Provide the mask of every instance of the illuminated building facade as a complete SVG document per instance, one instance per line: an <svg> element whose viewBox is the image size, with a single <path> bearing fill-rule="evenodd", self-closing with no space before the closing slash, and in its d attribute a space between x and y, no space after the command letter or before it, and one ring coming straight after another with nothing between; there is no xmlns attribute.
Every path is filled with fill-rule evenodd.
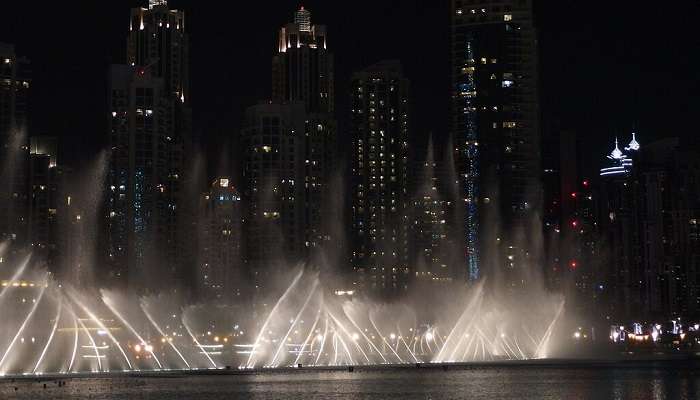
<svg viewBox="0 0 700 400"><path fill-rule="evenodd" d="M631 316L636 311L649 309L643 305L642 292L648 283L639 279L644 275L641 268L640 253L641 245L639 235L639 187L632 168L637 155L637 149L627 155L622 151L616 138L614 147L607 157L610 166L600 169L600 188L601 204L599 221L607 258L605 262L610 268L603 270L604 295L610 307L610 313L619 316Z"/></svg>
<svg viewBox="0 0 700 400"><path fill-rule="evenodd" d="M398 61L382 61L353 75L351 86L351 99L352 109L351 132L353 142L352 165L352 245L353 287L367 292L390 296L405 291L408 287L412 273L408 264L408 214L407 171L409 115L408 108L409 82L403 75L402 68Z"/></svg>
<svg viewBox="0 0 700 400"><path fill-rule="evenodd" d="M295 14L294 22L287 24L280 28L278 40L278 51L272 59L272 101L276 103L303 102L305 106L307 130L303 140L304 174L302 184L304 209L303 214L303 240L306 260L313 260L322 248L331 241L330 227L335 221L324 220L322 216L329 215L330 182L332 173L337 172L335 162L337 125L334 116L334 80L333 57L327 46L326 26L312 24L310 11L301 7Z"/></svg>
<svg viewBox="0 0 700 400"><path fill-rule="evenodd" d="M302 7L296 12L294 22L287 24L280 28L278 40L278 53L273 57L272 66L272 100L276 102L303 101L308 113L321 113L332 114L334 110L334 80L333 57L327 46L326 26L322 25L311 25L311 12Z"/></svg>
<svg viewBox="0 0 700 400"><path fill-rule="evenodd" d="M244 254L247 271L255 289L255 293L259 293L268 280L274 277L278 268L291 265L303 259L305 252L303 216L304 212L303 196L304 158L303 147L306 129L306 117L302 101L284 104L270 103L249 107L246 111L245 122L241 132L244 165L243 174L243 196L246 206L244 213Z"/></svg>
<svg viewBox="0 0 700 400"><path fill-rule="evenodd" d="M242 257L241 253L242 249L242 207L240 195L228 177L220 177L213 182L209 191L201 195L198 221L201 225L199 238L200 254L198 275L200 294L200 299L229 303L240 295L240 285L242 281L239 275L241 269Z"/></svg>
<svg viewBox="0 0 700 400"><path fill-rule="evenodd" d="M454 212L454 203L449 188L454 180L450 178L449 174L451 158L444 160L433 156L433 149L431 144L428 148L428 158L413 169L409 177L409 192L411 196L409 218L409 263L413 268L417 282L430 283L449 283L458 281L459 277L455 268L453 233L450 228L453 224Z"/></svg>
<svg viewBox="0 0 700 400"><path fill-rule="evenodd" d="M10 240L19 245L13 248L21 247L27 244L28 166L29 159L27 129L27 109L30 87L30 77L29 62L26 58L17 56L13 45L0 43L0 202L0 240Z"/></svg>
<svg viewBox="0 0 700 400"><path fill-rule="evenodd" d="M41 264L47 265L54 260L50 260L50 253L55 251L57 247L57 207L59 191L58 184L59 175L57 165L57 142L55 137L33 136L30 141L29 186L30 190L29 199L28 237L32 248L33 256ZM55 269L55 265L51 265L51 269Z"/></svg>
<svg viewBox="0 0 700 400"><path fill-rule="evenodd" d="M634 167L638 193L638 228L641 276L633 278L641 282L641 303L648 314L661 317L681 317L685 319L700 317L700 240L698 222L700 218L700 154L689 146L683 146L678 138L669 138L646 144L641 151Z"/></svg>
<svg viewBox="0 0 700 400"><path fill-rule="evenodd" d="M618 318L666 318L671 317L694 318L700 316L700 239L698 225L700 212L700 157L696 151L682 146L678 138L669 138L646 144L642 149L634 134L630 143L622 149L617 142L608 157L612 165L600 169L601 193L599 220L605 268L601 268L603 293L610 305L609 313Z"/></svg>
<svg viewBox="0 0 700 400"><path fill-rule="evenodd" d="M482 260L494 266L509 258L503 264L505 271L517 269L519 256L528 254L528 249L517 242L530 225L540 205L540 118L538 92L538 56L536 32L533 21L532 1L506 0L486 2L451 0L451 43L452 107L451 133L455 148L455 158L461 192L465 263L464 279L474 281L482 275Z"/></svg>
<svg viewBox="0 0 700 400"><path fill-rule="evenodd" d="M191 113L189 103L189 42L185 27L184 12L169 9L166 1L149 1L149 8L135 8L131 10L127 50L127 65L115 65L111 68L109 98L109 125L110 165L107 180L108 192L106 209L107 217L107 247L104 251L109 265L105 279L111 284L127 286L138 291L163 289L176 290L182 285L188 260L184 249L186 217L183 195L183 188L185 156L191 140Z"/></svg>

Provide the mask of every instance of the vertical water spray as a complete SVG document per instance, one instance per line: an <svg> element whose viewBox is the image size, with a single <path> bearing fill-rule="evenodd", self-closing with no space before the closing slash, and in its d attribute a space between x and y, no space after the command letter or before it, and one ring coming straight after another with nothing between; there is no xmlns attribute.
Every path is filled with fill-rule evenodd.
<svg viewBox="0 0 700 400"><path fill-rule="evenodd" d="M314 294L317 288L319 283L318 279L315 279L312 288L303 305L299 311L294 319L285 335L281 341L279 346L273 357L272 362L269 364L272 366L277 366L276 362L279 355L282 350L286 344L287 339L295 326L299 320L302 314L305 310Z"/></svg>
<svg viewBox="0 0 700 400"><path fill-rule="evenodd" d="M321 339L321 343L320 347L318 351L318 354L314 362L314 365L318 365L321 356L324 349L326 340L328 333L328 316L326 313L324 327L324 332Z"/></svg>
<svg viewBox="0 0 700 400"><path fill-rule="evenodd" d="M564 308L564 300L562 300L558 306L556 313L553 319L550 323L537 348L535 353L537 358L547 358L547 347L549 343L550 338L555 325L559 318Z"/></svg>
<svg viewBox="0 0 700 400"><path fill-rule="evenodd" d="M104 331L121 353L128 366L129 369L133 369L132 365L126 354L121 346L109 329L108 329L92 311L79 300L75 294L69 292L68 294L72 301L80 307L89 317L94 322Z"/></svg>
<svg viewBox="0 0 700 400"><path fill-rule="evenodd" d="M184 314L181 319L183 325L195 344L206 357L211 364L213 368L217 368L216 364L210 356L207 350L205 350L191 330L185 320Z"/></svg>
<svg viewBox="0 0 700 400"><path fill-rule="evenodd" d="M63 298L59 296L58 301L57 311L54 323L50 334L38 360L37 361L31 373L36 373L45 355L51 344L58 326L62 310Z"/></svg>
<svg viewBox="0 0 700 400"><path fill-rule="evenodd" d="M132 333L146 349L147 352L150 353L153 358L160 369L163 368L161 363L155 354L152 349L148 350L150 348L146 346L146 342L132 326L116 309L111 302L109 298L102 293L102 298L103 302L109 309L120 321L125 326L129 329Z"/></svg>
<svg viewBox="0 0 700 400"><path fill-rule="evenodd" d="M3 368L5 360L6 360L17 340L20 336L26 327L28 323L31 319L37 308L42 299L46 289L46 285L42 284L40 292L38 298L34 302L29 312L15 335L0 360L0 373L6 372L7 368Z"/></svg>
<svg viewBox="0 0 700 400"><path fill-rule="evenodd" d="M78 319L72 309L70 309L70 312L73 317L74 325L74 333L75 331L74 340L74 344L71 358L67 369L66 372L71 372L74 364L77 352L79 335L78 323Z"/></svg>
<svg viewBox="0 0 700 400"><path fill-rule="evenodd" d="M358 325L351 317L345 308L346 307L343 307L343 311L345 315L348 319L353 325L360 333L363 337L369 344L370 348L374 348L375 351L379 354L385 364L386 363L388 362L382 353L366 335L364 332Z"/></svg>
<svg viewBox="0 0 700 400"><path fill-rule="evenodd" d="M482 297L484 281L482 280L476 287L476 291L462 314L446 339L443 344L434 360L436 362L443 362L446 360L444 353L449 344L456 340L456 335L459 335L461 341L462 337L460 328L468 318L473 318L472 311L477 303ZM438 335L432 335L437 337Z"/></svg>
<svg viewBox="0 0 700 400"><path fill-rule="evenodd" d="M319 308L315 318L314 322L311 327L307 336L298 352L297 356L292 364L297 366L300 359L306 348L306 347L310 346L310 351L312 351L315 338L312 340L313 335L316 327L320 318L321 312L321 308ZM308 341L311 340L311 343Z"/></svg>
<svg viewBox="0 0 700 400"><path fill-rule="evenodd" d="M93 337L90 333L87 327L81 319L76 317L77 320L90 342L94 351L98 366L98 371L103 371L108 372L109 370L105 371L102 366L101 358L105 356L100 354L96 343ZM87 356L82 356L85 357Z"/></svg>
<svg viewBox="0 0 700 400"><path fill-rule="evenodd" d="M156 322L148 311L142 300L139 305L144 314L153 326L154 326L161 336L165 337L166 336L160 327ZM171 339L167 341L170 346L176 353L184 363L188 369L192 369L189 363L175 345Z"/></svg>
<svg viewBox="0 0 700 400"><path fill-rule="evenodd" d="M0 291L0 306L2 303L2 299L8 290L13 287L12 283L16 282L20 278L24 272L26 268L29 263L31 257L31 253L25 257L25 258L20 264L19 268L17 268L12 276L9 284L3 287Z"/></svg>
<svg viewBox="0 0 700 400"><path fill-rule="evenodd" d="M299 281L305 271L302 268L290 284L281 297L280 297L271 311L268 315L264 323L257 336L253 346L253 350L250 354L246 363L246 368L254 368L253 357L259 345L260 341L270 322L272 318L276 313L281 304L282 304L289 294Z"/></svg>

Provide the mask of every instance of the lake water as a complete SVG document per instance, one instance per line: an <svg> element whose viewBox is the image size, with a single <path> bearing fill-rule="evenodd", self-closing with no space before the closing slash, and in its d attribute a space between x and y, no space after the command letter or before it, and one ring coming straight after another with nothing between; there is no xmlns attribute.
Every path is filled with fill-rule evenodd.
<svg viewBox="0 0 700 400"><path fill-rule="evenodd" d="M60 388L53 382L0 380L0 399L137 399L152 400L176 399L199 400L222 399L418 399L568 399L633 399L637 400L682 399L700 399L700 369L683 366L665 366L634 367L625 366L611 367L589 366L567 367L520 366L478 367L463 369L410 369L348 372L344 371L324 372L307 371L266 373L251 375L143 377L81 378L67 380L66 386Z"/></svg>

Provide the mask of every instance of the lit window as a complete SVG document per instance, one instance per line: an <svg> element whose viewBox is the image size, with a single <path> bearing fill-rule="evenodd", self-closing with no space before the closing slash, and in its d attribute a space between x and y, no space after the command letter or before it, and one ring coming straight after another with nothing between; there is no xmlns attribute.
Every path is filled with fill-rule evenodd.
<svg viewBox="0 0 700 400"><path fill-rule="evenodd" d="M512 21L512 14L504 14L504 21Z"/></svg>
<svg viewBox="0 0 700 400"><path fill-rule="evenodd" d="M516 122L512 121L507 121L503 122L503 127L506 128L515 128L516 126Z"/></svg>
<svg viewBox="0 0 700 400"><path fill-rule="evenodd" d="M502 82L502 86L503 88L507 88L512 87L514 82L511 80L503 80Z"/></svg>

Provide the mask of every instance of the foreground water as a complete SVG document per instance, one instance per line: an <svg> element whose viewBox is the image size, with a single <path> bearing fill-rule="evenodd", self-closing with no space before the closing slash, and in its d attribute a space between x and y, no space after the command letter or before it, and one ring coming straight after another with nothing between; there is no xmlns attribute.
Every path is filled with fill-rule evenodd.
<svg viewBox="0 0 700 400"><path fill-rule="evenodd" d="M60 387L53 381L38 382L33 380L0 380L0 399L145 399L149 400L174 399L202 400L217 399L433 399L631 399L639 400L680 399L700 399L700 369L683 365L676 366L662 365L640 367L618 366L545 367L541 366L515 367L508 366L492 367L477 367L459 370L421 369L345 372L346 371L324 372L305 371L286 373L269 373L245 375L204 376L83 378L67 380L65 386Z"/></svg>

